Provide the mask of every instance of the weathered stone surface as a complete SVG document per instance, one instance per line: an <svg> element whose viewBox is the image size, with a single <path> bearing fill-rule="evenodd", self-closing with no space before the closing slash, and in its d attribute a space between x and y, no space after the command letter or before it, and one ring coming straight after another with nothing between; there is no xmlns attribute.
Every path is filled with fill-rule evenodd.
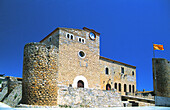
<svg viewBox="0 0 170 110"><path fill-rule="evenodd" d="M57 85L58 67L58 53L57 55L58 49L54 46L48 46L47 48L45 44L37 43L30 43L26 45L24 49L24 54L23 73L23 86L22 103L33 105L57 105Z"/></svg>
<svg viewBox="0 0 170 110"><path fill-rule="evenodd" d="M152 59L153 71L153 79L154 87L155 97L156 95L155 100L155 104L159 106L170 106L170 103L167 102L170 100L170 62L168 60L161 58L154 58Z"/></svg>
<svg viewBox="0 0 170 110"><path fill-rule="evenodd" d="M14 89L16 87L23 84L22 83L22 82L17 80L17 78L15 77L9 77L8 82L8 94L10 94Z"/></svg>
<svg viewBox="0 0 170 110"><path fill-rule="evenodd" d="M2 90L0 93L0 101L2 101L5 96L6 96L8 92L8 89L7 84Z"/></svg>
<svg viewBox="0 0 170 110"><path fill-rule="evenodd" d="M22 97L22 85L20 84L16 86L15 87L9 95L4 99L3 103L7 104L8 105L13 107L17 106L20 101L21 101Z"/></svg>
<svg viewBox="0 0 170 110"><path fill-rule="evenodd" d="M167 97L155 96L155 102L156 100L155 104L158 106L170 106L170 97Z"/></svg>
<svg viewBox="0 0 170 110"><path fill-rule="evenodd" d="M70 87L63 89L64 88L60 88L58 92L58 103L59 107L63 107L66 106L75 108L78 107L121 107L123 106L121 102L121 96L117 92L111 91L105 91L94 89L88 89L80 88L76 89L71 87Z"/></svg>
<svg viewBox="0 0 170 110"><path fill-rule="evenodd" d="M117 92L122 93L120 94L124 95L128 92L133 93L133 95L136 91L136 68L131 67L121 64L111 61L110 61L106 59L100 58L100 67L102 71L101 76L100 74L101 85L101 89L106 90L106 85L109 84L111 85L111 88L117 89ZM106 73L106 66L108 69L109 74L107 76ZM123 67L124 69L124 74L121 73L121 68ZM129 89L129 84L132 87L130 88ZM132 72L134 72L134 75L132 75ZM126 85L126 89L125 91L125 87Z"/></svg>
<svg viewBox="0 0 170 110"><path fill-rule="evenodd" d="M158 58L154 58L153 60L152 58L153 66L153 76L154 86L155 94L158 96L166 97L170 97L170 65L169 61L165 60L167 59ZM156 77L156 81L155 79Z"/></svg>

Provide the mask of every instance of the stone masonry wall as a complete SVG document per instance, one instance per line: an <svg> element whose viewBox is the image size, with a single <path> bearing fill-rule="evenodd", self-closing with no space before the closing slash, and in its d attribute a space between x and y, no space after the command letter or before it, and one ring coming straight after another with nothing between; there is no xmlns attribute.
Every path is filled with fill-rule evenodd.
<svg viewBox="0 0 170 110"><path fill-rule="evenodd" d="M153 81L154 85L155 99L155 105L158 106L170 106L170 62L168 60L161 58L154 58L152 59L153 71Z"/></svg>
<svg viewBox="0 0 170 110"><path fill-rule="evenodd" d="M79 88L78 89L70 87L64 87L66 88L60 87L58 93L58 103L59 107L63 107L65 106L74 108L85 107L95 108L98 107L121 107L123 106L121 102L121 95L114 91L104 91L95 89L91 89Z"/></svg>
<svg viewBox="0 0 170 110"><path fill-rule="evenodd" d="M57 86L58 66L58 48L54 46L52 46L46 47L46 45L41 43L29 43L25 45L24 49L24 53L23 72L23 83L22 90L23 88L22 97L22 103L28 104L31 105L51 105L49 106L57 105L57 90L58 92Z"/></svg>
<svg viewBox="0 0 170 110"><path fill-rule="evenodd" d="M74 82L76 77L78 76L82 76L86 78L88 83L89 84L85 84L85 86L88 85L88 88L93 88L100 89L100 77L99 58L99 37L98 35L95 41L90 40L89 36L89 32L84 31L80 31L76 30L74 31L67 29L63 30L60 30L59 41L59 58L60 56L59 63L59 76L58 81L62 82L66 85L72 84L73 86L76 85L77 87L77 83ZM70 33L74 35L74 40L73 40L66 38L67 33ZM78 41L78 37L85 38L85 43L82 43ZM83 58L80 57L79 54L80 51L82 51L85 53L85 57Z"/></svg>
<svg viewBox="0 0 170 110"><path fill-rule="evenodd" d="M10 94L13 90L14 88L20 85L22 85L22 81L18 81L16 77L9 77L8 82L8 94Z"/></svg>
<svg viewBox="0 0 170 110"><path fill-rule="evenodd" d="M122 64L120 64L113 62L102 59L100 59L100 67L102 71L100 78L101 82L101 89L106 89L106 84L110 84L112 89L113 88L116 89L115 84L116 82L117 84L117 92L122 93L120 94L124 95L128 92L132 94L133 94L133 85L134 87L134 93L136 90L136 69L131 67L126 66ZM125 68L124 69L124 74L121 74L121 67ZM109 70L108 69L109 73L107 76L106 71L106 66ZM119 91L119 84L121 84L121 91ZM126 91L125 93L124 86L126 83ZM131 93L130 90L129 85L131 85ZM132 70L134 73L134 75L132 75ZM109 80L110 79L112 80Z"/></svg>
<svg viewBox="0 0 170 110"><path fill-rule="evenodd" d="M153 64L153 76L154 86L154 90L156 94L156 96L169 97L170 97L170 64L168 60L160 58L156 58L152 60ZM155 78L155 70L156 72L156 81Z"/></svg>
<svg viewBox="0 0 170 110"><path fill-rule="evenodd" d="M100 77L99 58L99 35L96 35L96 39L94 41L89 38L89 32L88 32L84 30L67 28L59 28L56 31L49 34L49 38L42 41L40 41L44 43L47 45L54 45L57 47L59 47L59 60L58 77L58 82L68 86L71 85L75 87L76 85L77 87L77 83L75 80L75 79L80 76L81 77L87 78L86 79L88 83L87 83L83 84L88 88L95 88L100 89ZM79 54L80 51L83 51L85 53L85 57L83 58L80 57ZM73 35L73 39L67 37L67 34ZM80 42L79 39L79 38L83 38L84 39L84 43ZM79 80L83 80L81 79L79 78ZM51 42L50 40L51 38Z"/></svg>
<svg viewBox="0 0 170 110"><path fill-rule="evenodd" d="M3 102L4 103L8 105L13 107L17 106L20 102L22 98L22 87L21 83L16 86L15 87L10 94L6 97L5 98Z"/></svg>

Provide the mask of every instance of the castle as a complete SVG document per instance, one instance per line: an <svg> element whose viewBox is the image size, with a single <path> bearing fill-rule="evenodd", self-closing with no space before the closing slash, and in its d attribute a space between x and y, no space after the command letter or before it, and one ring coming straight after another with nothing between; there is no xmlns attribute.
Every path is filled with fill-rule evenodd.
<svg viewBox="0 0 170 110"><path fill-rule="evenodd" d="M83 30L79 29L65 28L57 28L47 36L39 42L35 43L29 43L25 45L24 50L23 75L22 88L23 92L22 93L22 98L23 103L35 105L34 104L42 105L40 104L44 103L47 105L56 105L58 90L57 85L65 85L69 87L78 88L91 88L103 90L109 90L116 89L118 93L125 95L128 93L134 94L136 90L136 67L134 66L117 61L101 56L100 55L100 33L88 28L84 27Z"/></svg>

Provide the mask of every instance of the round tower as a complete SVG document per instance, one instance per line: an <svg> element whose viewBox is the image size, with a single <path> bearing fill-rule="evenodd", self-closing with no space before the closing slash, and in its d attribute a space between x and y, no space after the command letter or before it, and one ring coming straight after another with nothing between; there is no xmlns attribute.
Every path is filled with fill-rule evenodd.
<svg viewBox="0 0 170 110"><path fill-rule="evenodd" d="M154 58L152 59L153 65L153 76L154 88L155 96L156 96L155 100L155 104L158 105L169 106L170 104L168 100L170 100L169 96L170 98L170 64L168 60L161 58Z"/></svg>
<svg viewBox="0 0 170 110"><path fill-rule="evenodd" d="M24 50L23 70L22 92L22 102L26 104L33 105L50 105L52 106L57 105L57 93L58 89L57 86L58 66L58 51L57 47L53 46L46 47L46 45L41 43L29 43L25 45Z"/></svg>

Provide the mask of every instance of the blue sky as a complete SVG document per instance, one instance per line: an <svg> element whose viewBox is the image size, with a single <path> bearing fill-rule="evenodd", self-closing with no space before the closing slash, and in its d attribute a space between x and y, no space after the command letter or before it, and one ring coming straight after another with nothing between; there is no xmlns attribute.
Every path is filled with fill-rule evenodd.
<svg viewBox="0 0 170 110"><path fill-rule="evenodd" d="M95 30L101 34L100 41L101 56L102 56L126 63L137 67L137 90L153 90L152 69L152 65L153 49L152 42L156 43L160 43L164 45L165 51L155 51L156 57L163 58L170 60L170 43L170 0L102 0L0 0L0 68L0 73L5 73L6 76L11 76L22 77L23 55L23 51L25 43L34 42L38 42L51 32L58 27L62 27L82 29L83 27L87 27Z"/></svg>

